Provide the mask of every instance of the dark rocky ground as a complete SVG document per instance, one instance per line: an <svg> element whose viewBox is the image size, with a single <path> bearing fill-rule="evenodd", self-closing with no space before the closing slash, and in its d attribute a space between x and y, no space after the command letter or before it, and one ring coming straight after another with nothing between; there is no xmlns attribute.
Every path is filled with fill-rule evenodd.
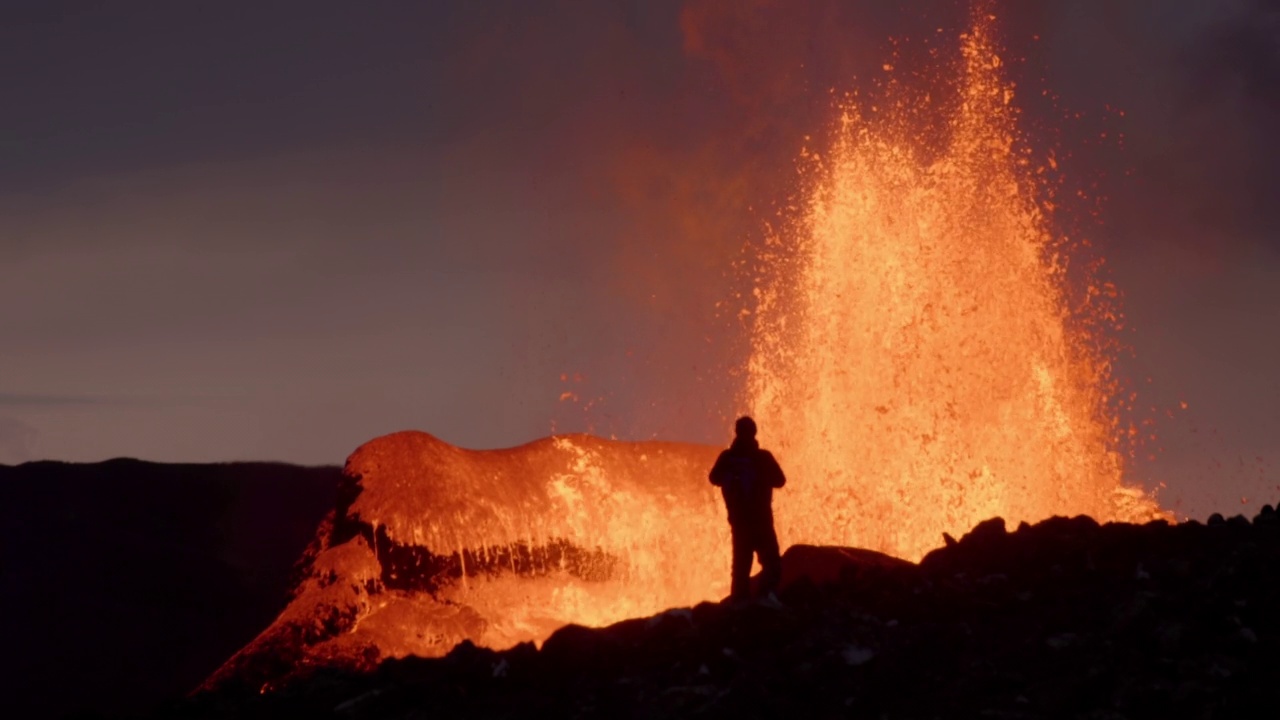
<svg viewBox="0 0 1280 720"><path fill-rule="evenodd" d="M286 604L291 569L334 504L341 468L308 468L273 463L161 464L122 459L92 464L42 462L0 467L0 631L4 652L0 660L0 716L13 718L52 717L91 712L112 715L148 712L160 703L181 698L272 621Z"/></svg>
<svg viewBox="0 0 1280 720"><path fill-rule="evenodd" d="M1269 506L1256 519L1212 517L1207 524L1100 525L1088 518L1056 518L1007 533L1001 520L988 521L914 565L863 551L792 547L786 559L787 582L777 601L735 606L708 603L594 630L571 626L556 632L539 651L529 644L498 653L464 643L442 659L387 660L372 674L319 671L272 695L209 693L169 706L156 717L207 718L238 717L430 718L449 717L616 717L1123 718L1229 718L1280 717L1280 518Z"/></svg>

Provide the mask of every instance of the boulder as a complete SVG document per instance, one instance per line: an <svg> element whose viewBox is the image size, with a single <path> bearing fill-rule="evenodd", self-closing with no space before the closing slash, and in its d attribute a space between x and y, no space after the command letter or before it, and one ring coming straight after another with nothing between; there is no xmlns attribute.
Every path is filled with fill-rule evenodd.
<svg viewBox="0 0 1280 720"><path fill-rule="evenodd" d="M803 579L820 586L839 582L843 579L855 578L870 571L886 571L901 570L915 567L913 563L871 550L856 548L831 546L793 545L787 549L782 558L782 571L780 589L785 589Z"/></svg>

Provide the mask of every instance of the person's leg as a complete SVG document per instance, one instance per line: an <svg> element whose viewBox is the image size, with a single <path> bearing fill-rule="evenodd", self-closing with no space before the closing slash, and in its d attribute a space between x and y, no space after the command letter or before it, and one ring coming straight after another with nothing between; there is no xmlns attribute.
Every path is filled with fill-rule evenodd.
<svg viewBox="0 0 1280 720"><path fill-rule="evenodd" d="M780 550L775 530L771 522L765 527L760 528L756 549L762 566L760 592L763 595L777 590L781 577L781 569Z"/></svg>
<svg viewBox="0 0 1280 720"><path fill-rule="evenodd" d="M749 577L754 553L751 538L751 534L746 527L731 527L732 545L731 598L735 600L743 600L749 598Z"/></svg>

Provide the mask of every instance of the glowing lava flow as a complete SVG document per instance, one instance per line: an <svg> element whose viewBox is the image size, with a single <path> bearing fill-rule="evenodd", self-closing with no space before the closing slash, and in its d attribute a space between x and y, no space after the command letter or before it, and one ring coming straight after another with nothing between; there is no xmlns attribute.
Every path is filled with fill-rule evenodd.
<svg viewBox="0 0 1280 720"><path fill-rule="evenodd" d="M959 77L962 93L944 149L927 158L914 134L923 119L906 100L883 106L875 117L861 117L854 101L844 106L833 149L813 162L814 184L795 237L779 239L794 252L791 272L760 289L748 402L794 483L776 498L782 541L854 545L914 559L936 546L943 532L960 533L989 517L1034 521L1057 514L1088 514L1102 520L1146 520L1160 513L1149 497L1122 484L1122 456L1115 448L1106 406L1106 364L1068 331L1060 268L1048 258L1049 226L1037 203L1034 169L1015 148L1012 90L1000 77L1000 60L980 27L964 38Z"/></svg>
<svg viewBox="0 0 1280 720"><path fill-rule="evenodd" d="M599 626L724 596L728 590L729 533L721 502L706 476L719 448L675 443L610 441L583 435L545 438L511 449L475 451L454 447L427 434L409 430L367 441L349 457L344 473L347 478L335 513L321 526L305 558L289 604L274 623L206 680L205 689L239 685L255 690L274 688L315 666L371 669L379 659L409 655L440 656L462 640L496 648L543 639L568 622Z"/></svg>
<svg viewBox="0 0 1280 720"><path fill-rule="evenodd" d="M714 448L662 442L625 443L586 436L559 436L504 450L474 451L454 447L422 433L399 433L369 442L347 459L346 474L360 478L362 490L347 511L386 538L377 548L388 586L404 586L401 576L424 575L425 568L412 555L396 561L384 548L421 548L437 558L458 558L456 571L436 574L448 580L432 590L437 600L475 610L484 620L484 636L471 639L497 647L540 638L568 622L602 625L708 599L720 599L727 591L727 576L722 570L729 536L716 493L705 477L716 452Z"/></svg>
<svg viewBox="0 0 1280 720"><path fill-rule="evenodd" d="M1144 520L1162 514L1147 496L1122 484L1123 458L1112 442L1114 422L1107 412L1107 364L1069 329L1061 269L1048 256L1048 222L1036 203L1035 171L1015 147L1011 89L1001 80L998 59L980 28L964 40L958 80L961 91L943 149L927 154L913 131L913 112L905 99L868 120L851 103L843 110L834 147L816 163L805 215L795 233L774 240L787 257L760 291L748 396L765 444L779 455L790 481L775 499L782 543L857 545L911 559L995 515L1014 522L1085 513L1102 520ZM348 459L346 495L310 550L292 600L276 622L209 679L206 688L238 682L265 689L308 667L345 665L368 668L385 656L441 655L463 638L492 648L545 637L565 622L599 625L725 595L730 545L723 508L705 476L719 448L667 443L625 443L580 436L550 438L507 450L473 451L456 448L423 433L405 432L370 441Z"/></svg>

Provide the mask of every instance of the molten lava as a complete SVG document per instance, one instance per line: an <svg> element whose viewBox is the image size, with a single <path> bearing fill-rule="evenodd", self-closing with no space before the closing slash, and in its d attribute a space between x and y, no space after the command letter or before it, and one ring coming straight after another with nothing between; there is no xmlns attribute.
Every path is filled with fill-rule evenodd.
<svg viewBox="0 0 1280 720"><path fill-rule="evenodd" d="M883 102L874 115L863 116L853 100L842 108L833 148L809 159L811 188L793 232L772 238L782 258L759 288L746 405L759 421L762 442L777 453L790 480L775 500L781 542L859 546L913 559L985 519L999 515L1014 522L1085 513L1101 520L1144 520L1162 514L1150 498L1122 482L1123 463L1108 410L1108 365L1072 327L1033 164L1016 149L1011 87L1001 79L999 59L982 25L965 37L955 76L960 93L941 140L932 135L927 153L918 128L923 120L908 100ZM665 443L621 443L583 436L550 438L507 450L467 451L420 433L396 433L363 445L348 461L349 494L317 537L293 600L277 622L209 679L209 687L235 681L265 687L310 665L367 665L385 656L442 654L463 638L494 647L543 638L563 623L604 624L725 596L731 554L723 507L706 478L717 448Z"/></svg>
<svg viewBox="0 0 1280 720"><path fill-rule="evenodd" d="M206 689L238 685L266 691L316 666L368 669L382 657L439 656L463 640L500 649L524 641L540 641L567 623L604 625L727 594L729 532L719 497L706 477L719 449L678 443L609 441L588 436L555 436L505 450L472 451L454 447L422 432L402 432L371 440L351 454L337 511L322 525L301 566L303 572L288 606L275 622L206 681Z"/></svg>
<svg viewBox="0 0 1280 720"><path fill-rule="evenodd" d="M406 578L418 574L438 601L475 610L483 619L484 635L471 639L499 647L541 638L568 622L602 625L724 595L728 579L717 563L729 541L727 525L717 514L718 495L706 479L715 449L672 443L626 443L585 436L560 436L505 450L472 451L454 447L422 433L399 433L367 443L348 459L346 473L361 480L361 490L346 513L371 529L387 587L413 590L425 585ZM445 563L387 557L398 548L419 548Z"/></svg>
<svg viewBox="0 0 1280 720"><path fill-rule="evenodd" d="M1108 363L1069 329L1061 268L1051 256L1049 222L1037 201L1037 177L1025 154L1016 150L1012 89L1000 77L1000 59L982 24L963 39L958 75L961 94L941 150L924 151L920 138L928 119L907 99L890 98L872 117L861 116L855 99L844 105L831 151L809 161L812 187L793 238L778 239L790 252L784 270L760 288L748 402L794 483L776 499L782 543L852 544L916 560L937 544L943 532L960 533L990 516L1032 522L1055 515L1088 514L1102 520L1146 520L1160 514L1152 500L1122 483L1123 464L1107 409Z"/></svg>

